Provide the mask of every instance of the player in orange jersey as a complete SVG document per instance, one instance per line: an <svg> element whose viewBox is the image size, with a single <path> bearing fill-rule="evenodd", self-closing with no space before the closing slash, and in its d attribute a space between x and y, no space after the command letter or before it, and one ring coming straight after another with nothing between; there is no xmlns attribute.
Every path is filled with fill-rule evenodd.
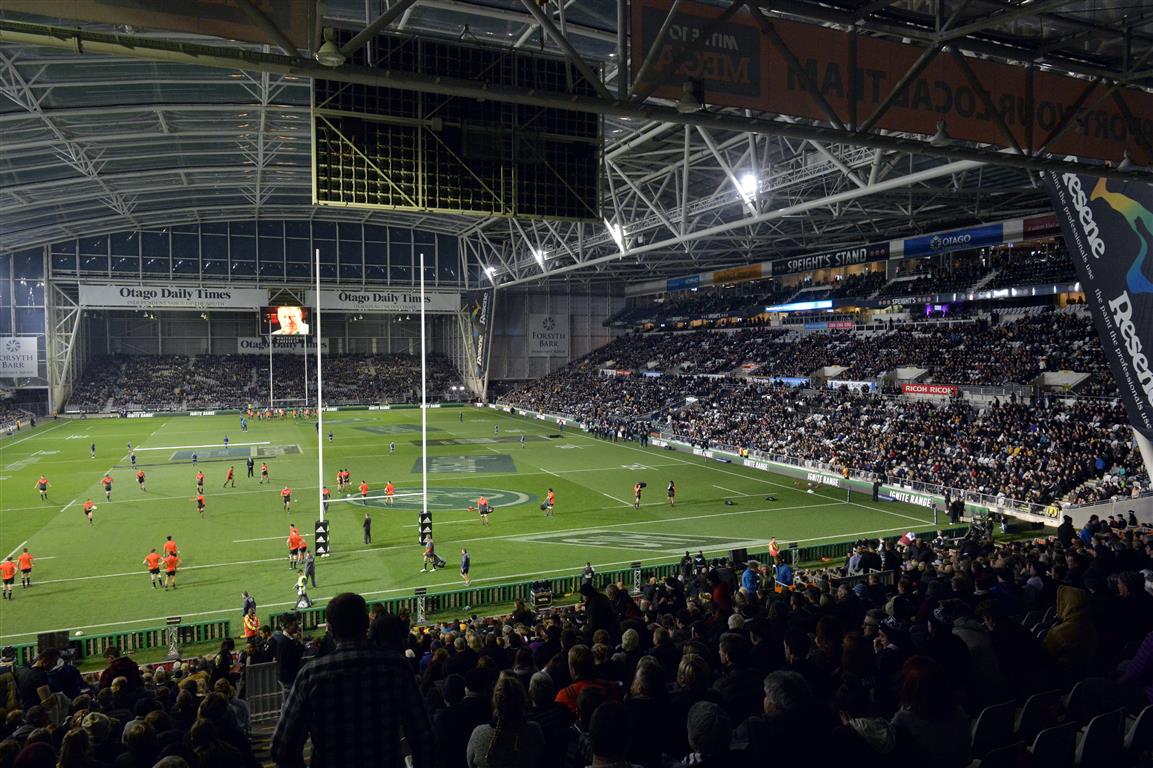
<svg viewBox="0 0 1153 768"><path fill-rule="evenodd" d="M197 510L203 518L206 505L205 497L202 492L197 494L195 498L197 505Z"/></svg>
<svg viewBox="0 0 1153 768"><path fill-rule="evenodd" d="M391 505L394 503L394 497L395 489L394 484L390 481L388 481L385 488L386 504Z"/></svg>
<svg viewBox="0 0 1153 768"><path fill-rule="evenodd" d="M288 513L291 509L291 494L292 492L290 487L286 485L280 492L282 499L284 510Z"/></svg>
<svg viewBox="0 0 1153 768"><path fill-rule="evenodd" d="M3 562L0 562L0 578L3 584L3 595L4 599L13 600L12 586L14 582L17 568L16 563L12 562L12 557L8 556Z"/></svg>
<svg viewBox="0 0 1153 768"><path fill-rule="evenodd" d="M269 470L267 463L262 462L261 467L261 478L259 484L264 484L266 481L270 483Z"/></svg>
<svg viewBox="0 0 1153 768"><path fill-rule="evenodd" d="M360 491L362 499L364 499L368 496L369 487L363 479L361 483L358 487L359 492Z"/></svg>
<svg viewBox="0 0 1153 768"><path fill-rule="evenodd" d="M34 559L25 546L18 558L18 563L21 576L21 582L22 588L27 588L31 586L31 576Z"/></svg>
<svg viewBox="0 0 1153 768"><path fill-rule="evenodd" d="M172 555L177 555L179 550L171 535L168 535L163 546L163 552L165 556Z"/></svg>
<svg viewBox="0 0 1153 768"><path fill-rule="evenodd" d="M87 518L90 525L94 524L93 514L97 507L89 497L83 505L83 511Z"/></svg>
<svg viewBox="0 0 1153 768"><path fill-rule="evenodd" d="M145 473L142 469L136 471L136 478L138 482L138 486L141 491L146 491L146 484L145 486L146 478Z"/></svg>
<svg viewBox="0 0 1153 768"><path fill-rule="evenodd" d="M323 486L322 490L322 494L323 508L326 513L328 512L331 498L331 491L326 487L328 486Z"/></svg>
<svg viewBox="0 0 1153 768"><path fill-rule="evenodd" d="M302 537L294 529L290 533L286 542L288 549L288 556L290 568L295 570L297 566L300 547L303 542Z"/></svg>
<svg viewBox="0 0 1153 768"><path fill-rule="evenodd" d="M110 474L106 474L101 480L105 493L107 502L111 500L111 496L113 479L110 476Z"/></svg>
<svg viewBox="0 0 1153 768"><path fill-rule="evenodd" d="M555 498L555 491L550 487L547 491L545 505L545 516L554 516Z"/></svg>
<svg viewBox="0 0 1153 768"><path fill-rule="evenodd" d="M195 476L197 489L197 493L203 493L204 482L205 476L202 471L198 471Z"/></svg>
<svg viewBox="0 0 1153 768"><path fill-rule="evenodd" d="M49 486L49 483L45 475L41 474L39 477L35 485L35 487L39 492L41 500L48 501L47 490Z"/></svg>
<svg viewBox="0 0 1153 768"><path fill-rule="evenodd" d="M170 554L164 558L165 579L164 586L166 592L171 585L172 589L176 589L176 583L177 569L181 561L178 556L174 554Z"/></svg>
<svg viewBox="0 0 1153 768"><path fill-rule="evenodd" d="M143 562L148 569L152 588L154 589L158 588L160 580L160 568L162 559L154 547L145 558Z"/></svg>
<svg viewBox="0 0 1153 768"><path fill-rule="evenodd" d="M226 487L230 485L235 489L234 471L234 467L230 466L227 471L226 475L226 479L222 487Z"/></svg>

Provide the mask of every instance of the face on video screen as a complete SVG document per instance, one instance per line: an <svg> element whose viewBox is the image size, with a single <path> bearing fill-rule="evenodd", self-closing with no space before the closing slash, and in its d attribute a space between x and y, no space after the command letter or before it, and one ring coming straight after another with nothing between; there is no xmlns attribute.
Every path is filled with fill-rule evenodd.
<svg viewBox="0 0 1153 768"><path fill-rule="evenodd" d="M267 308L266 314L271 330L271 335L309 335L309 309L297 306L278 306Z"/></svg>

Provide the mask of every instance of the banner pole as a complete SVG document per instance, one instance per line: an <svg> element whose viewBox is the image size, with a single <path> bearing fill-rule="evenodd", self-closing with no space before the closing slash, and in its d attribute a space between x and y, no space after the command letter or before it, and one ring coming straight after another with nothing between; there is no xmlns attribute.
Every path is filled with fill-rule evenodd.
<svg viewBox="0 0 1153 768"><path fill-rule="evenodd" d="M421 454L422 476L422 508L427 511L428 485L427 438L427 414L426 365L427 348L426 341L425 278L425 254L421 251L419 260L420 272L420 295L421 299L420 318L421 329L420 336L421 386Z"/></svg>
<svg viewBox="0 0 1153 768"><path fill-rule="evenodd" d="M312 324L318 337L318 343L316 352L317 400L317 427L318 457L318 478L317 489L320 514L318 519L323 523L325 519L324 499L323 495L324 481L324 452L323 448L324 442L322 380L322 357L319 340L321 332L320 289L320 251L317 247L315 251L316 287L314 299L314 315Z"/></svg>
<svg viewBox="0 0 1153 768"><path fill-rule="evenodd" d="M1143 434L1135 428L1131 427L1136 442L1141 455L1145 470L1149 477L1153 478L1153 443Z"/></svg>
<svg viewBox="0 0 1153 768"><path fill-rule="evenodd" d="M273 338L271 330L271 323L269 323L268 348L269 346L269 411L273 410L274 406L273 395L273 362L272 358L273 350Z"/></svg>

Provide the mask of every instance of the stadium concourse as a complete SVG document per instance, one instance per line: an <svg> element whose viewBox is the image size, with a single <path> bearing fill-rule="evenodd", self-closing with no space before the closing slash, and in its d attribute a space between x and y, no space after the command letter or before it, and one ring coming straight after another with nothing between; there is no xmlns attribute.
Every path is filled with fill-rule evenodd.
<svg viewBox="0 0 1153 768"><path fill-rule="evenodd" d="M0 768L730 768L766 765L975 768L1143 768L1153 763L1153 7L1082 0L364 0L3 1L0 19Z"/></svg>

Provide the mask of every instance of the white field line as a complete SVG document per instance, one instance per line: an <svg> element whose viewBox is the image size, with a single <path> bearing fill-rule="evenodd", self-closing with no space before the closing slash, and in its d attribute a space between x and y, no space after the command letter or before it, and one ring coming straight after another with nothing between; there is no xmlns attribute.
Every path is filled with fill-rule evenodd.
<svg viewBox="0 0 1153 768"><path fill-rule="evenodd" d="M174 450L181 450L205 448L232 447L267 445L271 444L271 440L258 442L236 443L230 442L227 447L222 443L217 444L191 445L171 446L149 447L143 447L137 446L134 452L151 451Z"/></svg>

